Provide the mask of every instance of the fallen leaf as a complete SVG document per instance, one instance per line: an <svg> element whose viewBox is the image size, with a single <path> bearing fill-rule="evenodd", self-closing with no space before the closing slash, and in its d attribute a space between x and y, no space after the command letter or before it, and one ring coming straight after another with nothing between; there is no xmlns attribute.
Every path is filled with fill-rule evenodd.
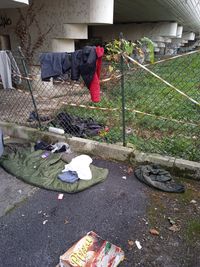
<svg viewBox="0 0 200 267"><path fill-rule="evenodd" d="M156 229L150 229L150 231L149 232L153 235L157 235L158 237L159 233Z"/></svg>
<svg viewBox="0 0 200 267"><path fill-rule="evenodd" d="M131 167L129 167L127 171L128 175L129 174L133 173L133 168Z"/></svg>
<svg viewBox="0 0 200 267"><path fill-rule="evenodd" d="M112 72L114 69L110 64L109 68L109 72Z"/></svg>
<svg viewBox="0 0 200 267"><path fill-rule="evenodd" d="M64 221L64 224L68 224L69 222L66 218Z"/></svg>
<svg viewBox="0 0 200 267"><path fill-rule="evenodd" d="M178 226L174 224L175 225L173 225L170 227L168 229L173 232L177 232L181 230L180 229Z"/></svg>
<svg viewBox="0 0 200 267"><path fill-rule="evenodd" d="M133 246L134 244L135 243L131 240L128 240L128 244L129 246Z"/></svg>

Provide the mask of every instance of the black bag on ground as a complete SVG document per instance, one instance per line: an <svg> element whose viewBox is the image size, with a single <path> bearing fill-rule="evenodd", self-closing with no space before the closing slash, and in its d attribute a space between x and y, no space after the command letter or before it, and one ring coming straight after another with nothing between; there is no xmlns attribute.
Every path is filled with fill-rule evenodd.
<svg viewBox="0 0 200 267"><path fill-rule="evenodd" d="M167 171L161 168L157 165L153 164L154 165L148 165L140 166L136 169L134 173L137 179L146 184L150 186L166 192L182 193L185 192L185 188L184 185L178 184L173 181L172 178L171 174Z"/></svg>

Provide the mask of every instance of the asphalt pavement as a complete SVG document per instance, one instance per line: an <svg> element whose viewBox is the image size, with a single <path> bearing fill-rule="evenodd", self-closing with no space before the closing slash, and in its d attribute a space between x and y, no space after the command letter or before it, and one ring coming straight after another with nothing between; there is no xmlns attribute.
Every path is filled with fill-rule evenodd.
<svg viewBox="0 0 200 267"><path fill-rule="evenodd" d="M104 182L77 194L64 194L63 200L58 200L58 193L41 189L35 190L33 194L10 211L5 215L0 218L0 266L11 267L45 267L50 266L55 267L59 261L59 257L78 240L89 231L94 231L102 237L119 246L125 251L126 260L119 265L122 267L134 267L134 252L128 249L128 240L137 240L137 233L141 227L140 223L146 211L148 200L145 194L145 187L133 175L133 173L127 174L128 166L123 164L96 159L93 163L97 166L109 169L109 175L105 182ZM1 168L0 170L0 177L5 173Z"/></svg>

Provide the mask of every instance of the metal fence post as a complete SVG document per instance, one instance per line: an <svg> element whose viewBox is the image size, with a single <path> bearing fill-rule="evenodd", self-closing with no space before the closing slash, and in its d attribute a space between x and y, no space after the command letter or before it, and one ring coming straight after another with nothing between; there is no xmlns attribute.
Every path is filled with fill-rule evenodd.
<svg viewBox="0 0 200 267"><path fill-rule="evenodd" d="M120 63L121 79L121 93L122 109L122 132L123 146L126 146L126 140L125 123L125 99L124 76L124 66L123 49L123 33L120 33L121 49L122 51L120 57Z"/></svg>
<svg viewBox="0 0 200 267"><path fill-rule="evenodd" d="M29 81L31 80L27 79L28 89L29 89L32 100L32 101L34 108L35 113L37 117L39 127L41 130L41 124L38 112L36 103L33 95L31 82ZM27 78L28 78L28 72L25 60L25 57L21 49L21 47L18 47L18 50L21 58L23 69L24 67L24 71Z"/></svg>

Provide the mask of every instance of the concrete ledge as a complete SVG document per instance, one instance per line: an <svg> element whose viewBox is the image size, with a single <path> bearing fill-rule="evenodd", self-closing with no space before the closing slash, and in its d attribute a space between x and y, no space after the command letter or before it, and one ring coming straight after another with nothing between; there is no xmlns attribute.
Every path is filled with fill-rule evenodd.
<svg viewBox="0 0 200 267"><path fill-rule="evenodd" d="M135 161L138 163L151 163L158 164L162 166L165 166L171 168L174 166L175 159L174 157L164 156L158 154L152 153L145 153L137 151L135 151Z"/></svg>
<svg viewBox="0 0 200 267"><path fill-rule="evenodd" d="M45 140L50 142L54 142L58 141L58 140L62 142L66 142L66 137L64 136L48 132L44 132L34 128L31 128L23 126L19 126L11 123L3 122L0 121L0 128L2 128L5 136L6 135L13 137L20 138L25 140L29 140L33 142L35 142L38 140Z"/></svg>
<svg viewBox="0 0 200 267"><path fill-rule="evenodd" d="M70 138L67 139L67 140L69 144L75 152L87 153L93 155L101 157L105 159L109 159L119 161L128 162L129 158L132 154L133 153L133 149L124 147L122 146L104 143L99 142L86 139L74 137Z"/></svg>
<svg viewBox="0 0 200 267"><path fill-rule="evenodd" d="M174 168L174 172L183 176L192 178L196 180L200 180L200 163L186 160L182 159L175 159Z"/></svg>
<svg viewBox="0 0 200 267"><path fill-rule="evenodd" d="M81 138L73 137L69 137L65 135L60 135L52 133L47 132L43 132L37 129L30 128L0 121L0 128L3 128L4 135L8 135L12 137L19 138L35 142L38 140L43 140L49 142L66 142L70 145L72 150L75 152L88 154L100 157L104 159L117 161L126 162L133 165L142 164L147 164L151 163L158 164L168 169L173 173L179 176L183 176L189 178L200 180L200 163L186 160L182 159L177 159L173 157L163 156L158 154L144 153L139 151L134 148L124 147L120 145L114 144L101 143L96 141Z"/></svg>

